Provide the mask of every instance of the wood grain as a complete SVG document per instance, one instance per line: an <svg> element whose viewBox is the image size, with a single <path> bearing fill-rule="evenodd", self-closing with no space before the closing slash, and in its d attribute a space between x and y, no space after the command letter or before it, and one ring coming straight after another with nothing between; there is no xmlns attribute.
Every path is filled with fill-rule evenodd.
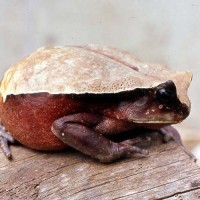
<svg viewBox="0 0 200 200"><path fill-rule="evenodd" d="M5 200L9 199L45 199L49 200L58 199L107 199L152 199L200 199L200 169L189 157L180 146L178 146L173 142L166 144L156 144L151 147L149 157L131 158L118 161L111 164L102 164L82 154L72 150L68 150L63 152L51 153L39 152L31 150L19 145L11 147L14 158L13 162L5 159L3 154L0 152L0 198Z"/></svg>

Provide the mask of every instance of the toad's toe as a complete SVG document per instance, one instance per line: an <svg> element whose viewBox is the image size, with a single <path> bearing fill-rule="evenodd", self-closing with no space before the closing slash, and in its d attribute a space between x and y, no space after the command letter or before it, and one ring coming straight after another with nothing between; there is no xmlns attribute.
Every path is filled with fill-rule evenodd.
<svg viewBox="0 0 200 200"><path fill-rule="evenodd" d="M12 157L12 156L8 143L11 142L9 143L14 143L15 141L13 137L12 137L8 131L7 133L4 127L5 126L0 125L0 144L3 152L8 159L11 159Z"/></svg>

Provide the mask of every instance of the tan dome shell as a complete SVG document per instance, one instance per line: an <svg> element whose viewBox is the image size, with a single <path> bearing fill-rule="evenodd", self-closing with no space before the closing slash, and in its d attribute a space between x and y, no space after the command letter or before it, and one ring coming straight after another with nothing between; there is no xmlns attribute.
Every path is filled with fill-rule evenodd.
<svg viewBox="0 0 200 200"><path fill-rule="evenodd" d="M137 88L147 88L154 87L168 80L173 80L177 87L177 92L180 100L188 105L190 104L186 93L192 77L191 72L184 72L172 71L161 65L158 65L143 63L127 52L105 46L91 45L85 45L87 46L72 47L64 46L41 48L27 57L17 63L7 71L1 83L0 90L4 100L6 99L7 95L46 92L53 94L69 94L74 93L76 94L91 93L99 94L104 93L116 93L133 90Z"/></svg>

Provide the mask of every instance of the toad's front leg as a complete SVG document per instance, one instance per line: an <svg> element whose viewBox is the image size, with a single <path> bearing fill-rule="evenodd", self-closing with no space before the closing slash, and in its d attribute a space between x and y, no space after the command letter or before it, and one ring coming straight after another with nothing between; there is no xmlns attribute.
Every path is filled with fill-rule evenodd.
<svg viewBox="0 0 200 200"><path fill-rule="evenodd" d="M4 126L0 124L0 144L3 151L3 152L8 159L11 159L12 157L12 155L8 145L8 142L14 143L15 141L13 137L12 137L8 131L7 133Z"/></svg>
<svg viewBox="0 0 200 200"><path fill-rule="evenodd" d="M80 114L75 114L64 117L59 119L54 122L52 128L52 132L62 141L68 145L92 157L97 159L101 162L110 162L117 159L134 153L138 153L146 155L149 153L145 150L127 143L117 143L113 142L105 137L100 133L96 131L94 127L95 127L102 121L102 117L94 114L82 113L78 113Z"/></svg>

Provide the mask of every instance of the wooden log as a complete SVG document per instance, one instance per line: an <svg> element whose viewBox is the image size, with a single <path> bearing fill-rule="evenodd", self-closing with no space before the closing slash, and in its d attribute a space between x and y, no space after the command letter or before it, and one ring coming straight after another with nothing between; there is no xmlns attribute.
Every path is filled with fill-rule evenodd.
<svg viewBox="0 0 200 200"><path fill-rule="evenodd" d="M73 150L68 150L54 153L38 152L19 145L11 147L14 159L13 161L7 161L2 152L0 154L0 198L5 200L9 199L45 199L50 200L57 199L81 199L85 200L90 199L116 199L120 200L127 199L152 199L200 199L200 168L189 157L182 148L173 142L166 144L160 142L151 146L149 157L128 158L109 164L102 164L80 153Z"/></svg>

